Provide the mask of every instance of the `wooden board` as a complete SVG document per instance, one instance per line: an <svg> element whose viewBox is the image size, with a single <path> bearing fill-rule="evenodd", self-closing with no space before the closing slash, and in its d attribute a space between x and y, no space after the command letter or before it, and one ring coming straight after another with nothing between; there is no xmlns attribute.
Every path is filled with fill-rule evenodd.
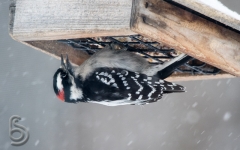
<svg viewBox="0 0 240 150"><path fill-rule="evenodd" d="M38 0L34 1L26 0L12 0L10 7L10 34L15 40L53 56L59 59L61 54L68 54L71 61L75 64L79 65L89 57L86 53L75 49L65 44L58 42L52 39L62 39L86 37L128 35L138 33L145 33L145 31L140 31L133 28L134 32L130 30L130 22L132 1L123 0L119 1L115 0L111 1L104 0L100 1L89 1L85 0L81 1L75 0L69 0L65 1L61 0L57 1ZM226 73L222 73L215 76L211 75L201 75L197 76L187 75L181 75L177 74L168 78L169 81L184 81L208 79L229 78L235 77ZM151 29L148 34L142 34L164 43L170 47L174 46L181 49L177 50L185 49L184 45L178 45L180 41L176 40L178 38L174 37L175 41L168 41L169 36L166 40L159 40L156 36L162 35L156 32L153 35ZM183 24L179 23L179 25L184 25L184 28L188 27L188 23L191 30L191 22L195 22L195 18L188 14L189 15L185 16L190 23L183 22ZM173 14L167 17L172 17L173 21L178 16L174 13L179 13L178 9L172 10ZM133 18L136 18L136 9L139 7L134 0ZM160 29L165 23L160 21L155 28ZM210 57L204 57L202 60L206 62L205 59L213 59ZM85 7L80 7L79 3L85 3ZM159 16L152 12L153 17L159 18ZM150 27L155 25L150 19ZM88 25L89 18L93 18ZM90 5L94 2L99 4L94 5ZM240 58L237 52L236 58ZM80 8L85 10L79 12ZM144 20L145 22L149 23L149 20ZM86 16L81 19L81 15ZM173 28L180 27L175 25ZM148 6L152 7L150 2ZM142 10L146 11L144 6ZM182 34L179 38L184 37ZM145 15L142 19L146 19ZM200 56L203 54L197 54ZM158 8L160 10L165 10ZM208 23L204 22L208 25ZM167 37L163 37L163 39Z"/></svg>
<svg viewBox="0 0 240 150"><path fill-rule="evenodd" d="M135 32L147 37L163 43L187 54L202 61L219 68L233 75L240 76L240 34L239 34L193 14L178 7L172 5L164 1L160 0L134 0L133 7L131 25L131 29Z"/></svg>
<svg viewBox="0 0 240 150"><path fill-rule="evenodd" d="M83 51L77 50L66 44L55 41L28 41L26 42L21 42L24 44L48 54L58 59L60 59L60 55L63 54L68 54L70 61L76 65L81 65L84 61L90 57L87 53ZM216 79L229 78L233 78L235 77L231 75L224 72L222 72L216 75L194 75L178 73L175 73L166 79L168 81L173 82L186 81L203 80Z"/></svg>
<svg viewBox="0 0 240 150"><path fill-rule="evenodd" d="M234 78L236 77L227 73L219 73L221 74L213 75L192 75L182 74L178 75L180 74L171 75L170 77L166 78L166 81L175 82L190 81L205 80L221 79Z"/></svg>
<svg viewBox="0 0 240 150"><path fill-rule="evenodd" d="M90 57L85 51L83 51L77 50L70 46L66 44L55 41L50 41L51 40L47 41L32 41L22 42L22 43L27 45L31 47L41 51L58 59L60 59L61 54L63 54L65 58L66 57L66 53L73 64L74 63L76 65L81 65L84 61Z"/></svg>
<svg viewBox="0 0 240 150"><path fill-rule="evenodd" d="M224 24L230 27L239 31L240 31L240 20L236 19L236 18L224 13L213 8L196 0L165 0L168 1L171 3L171 1L173 1L177 3L187 7L208 17Z"/></svg>
<svg viewBox="0 0 240 150"><path fill-rule="evenodd" d="M106 36L129 35L136 34L130 30L130 21L132 4L131 0L63 0L18 0L12 2L12 7L9 7L12 9L10 33L12 37L21 41L46 40L65 39L78 38L89 37Z"/></svg>

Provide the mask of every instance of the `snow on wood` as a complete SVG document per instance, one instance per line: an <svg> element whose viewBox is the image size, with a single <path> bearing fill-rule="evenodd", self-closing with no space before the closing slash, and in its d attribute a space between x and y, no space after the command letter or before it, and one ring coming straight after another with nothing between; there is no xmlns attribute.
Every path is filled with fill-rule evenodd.
<svg viewBox="0 0 240 150"><path fill-rule="evenodd" d="M217 0L171 0L173 1L184 6L200 13L215 20L240 31L240 15L233 11L229 9ZM169 2L171 2L170 0Z"/></svg>
<svg viewBox="0 0 240 150"><path fill-rule="evenodd" d="M228 8L223 4L217 0L195 0L197 1L207 5L223 13L225 13L225 14L230 16L236 19L240 20L240 15L236 12L232 10L231 10Z"/></svg>

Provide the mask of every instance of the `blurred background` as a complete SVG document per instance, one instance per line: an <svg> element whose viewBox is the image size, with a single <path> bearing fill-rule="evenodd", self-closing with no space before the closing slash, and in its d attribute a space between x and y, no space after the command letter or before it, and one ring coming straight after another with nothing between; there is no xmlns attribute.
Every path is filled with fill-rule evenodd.
<svg viewBox="0 0 240 150"><path fill-rule="evenodd" d="M10 2L1 0L0 3L0 108L0 149L3 150L63 150L68 149L75 150L105 150L109 149L116 150L154 150L158 149L167 150L240 150L240 78L228 79L212 80L181 82L179 84L186 86L188 93L166 95L159 102L143 106L130 106L110 107L94 104L71 104L63 103L57 99L53 91L52 84L52 78L55 71L60 65L60 61L50 56L33 49L11 39L8 33L9 12L8 8ZM22 117L20 123L29 129L30 137L27 143L21 146L15 147L10 144L9 131L9 118L13 115L18 115ZM221 0L226 6L239 13L240 13L240 1L236 0ZM17 137L20 134L13 134Z"/></svg>

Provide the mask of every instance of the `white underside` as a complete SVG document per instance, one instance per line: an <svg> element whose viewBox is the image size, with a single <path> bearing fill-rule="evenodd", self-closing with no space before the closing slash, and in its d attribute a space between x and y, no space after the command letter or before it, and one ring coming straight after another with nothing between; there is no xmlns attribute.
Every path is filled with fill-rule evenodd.
<svg viewBox="0 0 240 150"><path fill-rule="evenodd" d="M60 72L57 76L57 87L60 91L61 90L63 89L62 80L60 76Z"/></svg>
<svg viewBox="0 0 240 150"><path fill-rule="evenodd" d="M78 100L76 99L82 99L83 96L82 91L81 89L77 88L74 86L73 85L70 89L71 93L70 95L70 99L72 99L76 101Z"/></svg>
<svg viewBox="0 0 240 150"><path fill-rule="evenodd" d="M113 101L107 100L99 102L95 101L89 101L89 103L93 103L109 106L113 106L128 105L134 104L137 105L141 105L141 103L144 103L148 101L148 99L144 100L137 100L133 101L125 99L121 99L123 100L117 100Z"/></svg>

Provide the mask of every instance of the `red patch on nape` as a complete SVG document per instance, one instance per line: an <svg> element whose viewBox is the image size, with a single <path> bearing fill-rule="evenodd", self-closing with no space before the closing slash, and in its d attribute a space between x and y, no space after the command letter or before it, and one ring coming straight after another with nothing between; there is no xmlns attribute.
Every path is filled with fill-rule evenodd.
<svg viewBox="0 0 240 150"><path fill-rule="evenodd" d="M59 92L57 96L60 100L64 102L65 98L64 95L64 91L63 90L59 91Z"/></svg>

